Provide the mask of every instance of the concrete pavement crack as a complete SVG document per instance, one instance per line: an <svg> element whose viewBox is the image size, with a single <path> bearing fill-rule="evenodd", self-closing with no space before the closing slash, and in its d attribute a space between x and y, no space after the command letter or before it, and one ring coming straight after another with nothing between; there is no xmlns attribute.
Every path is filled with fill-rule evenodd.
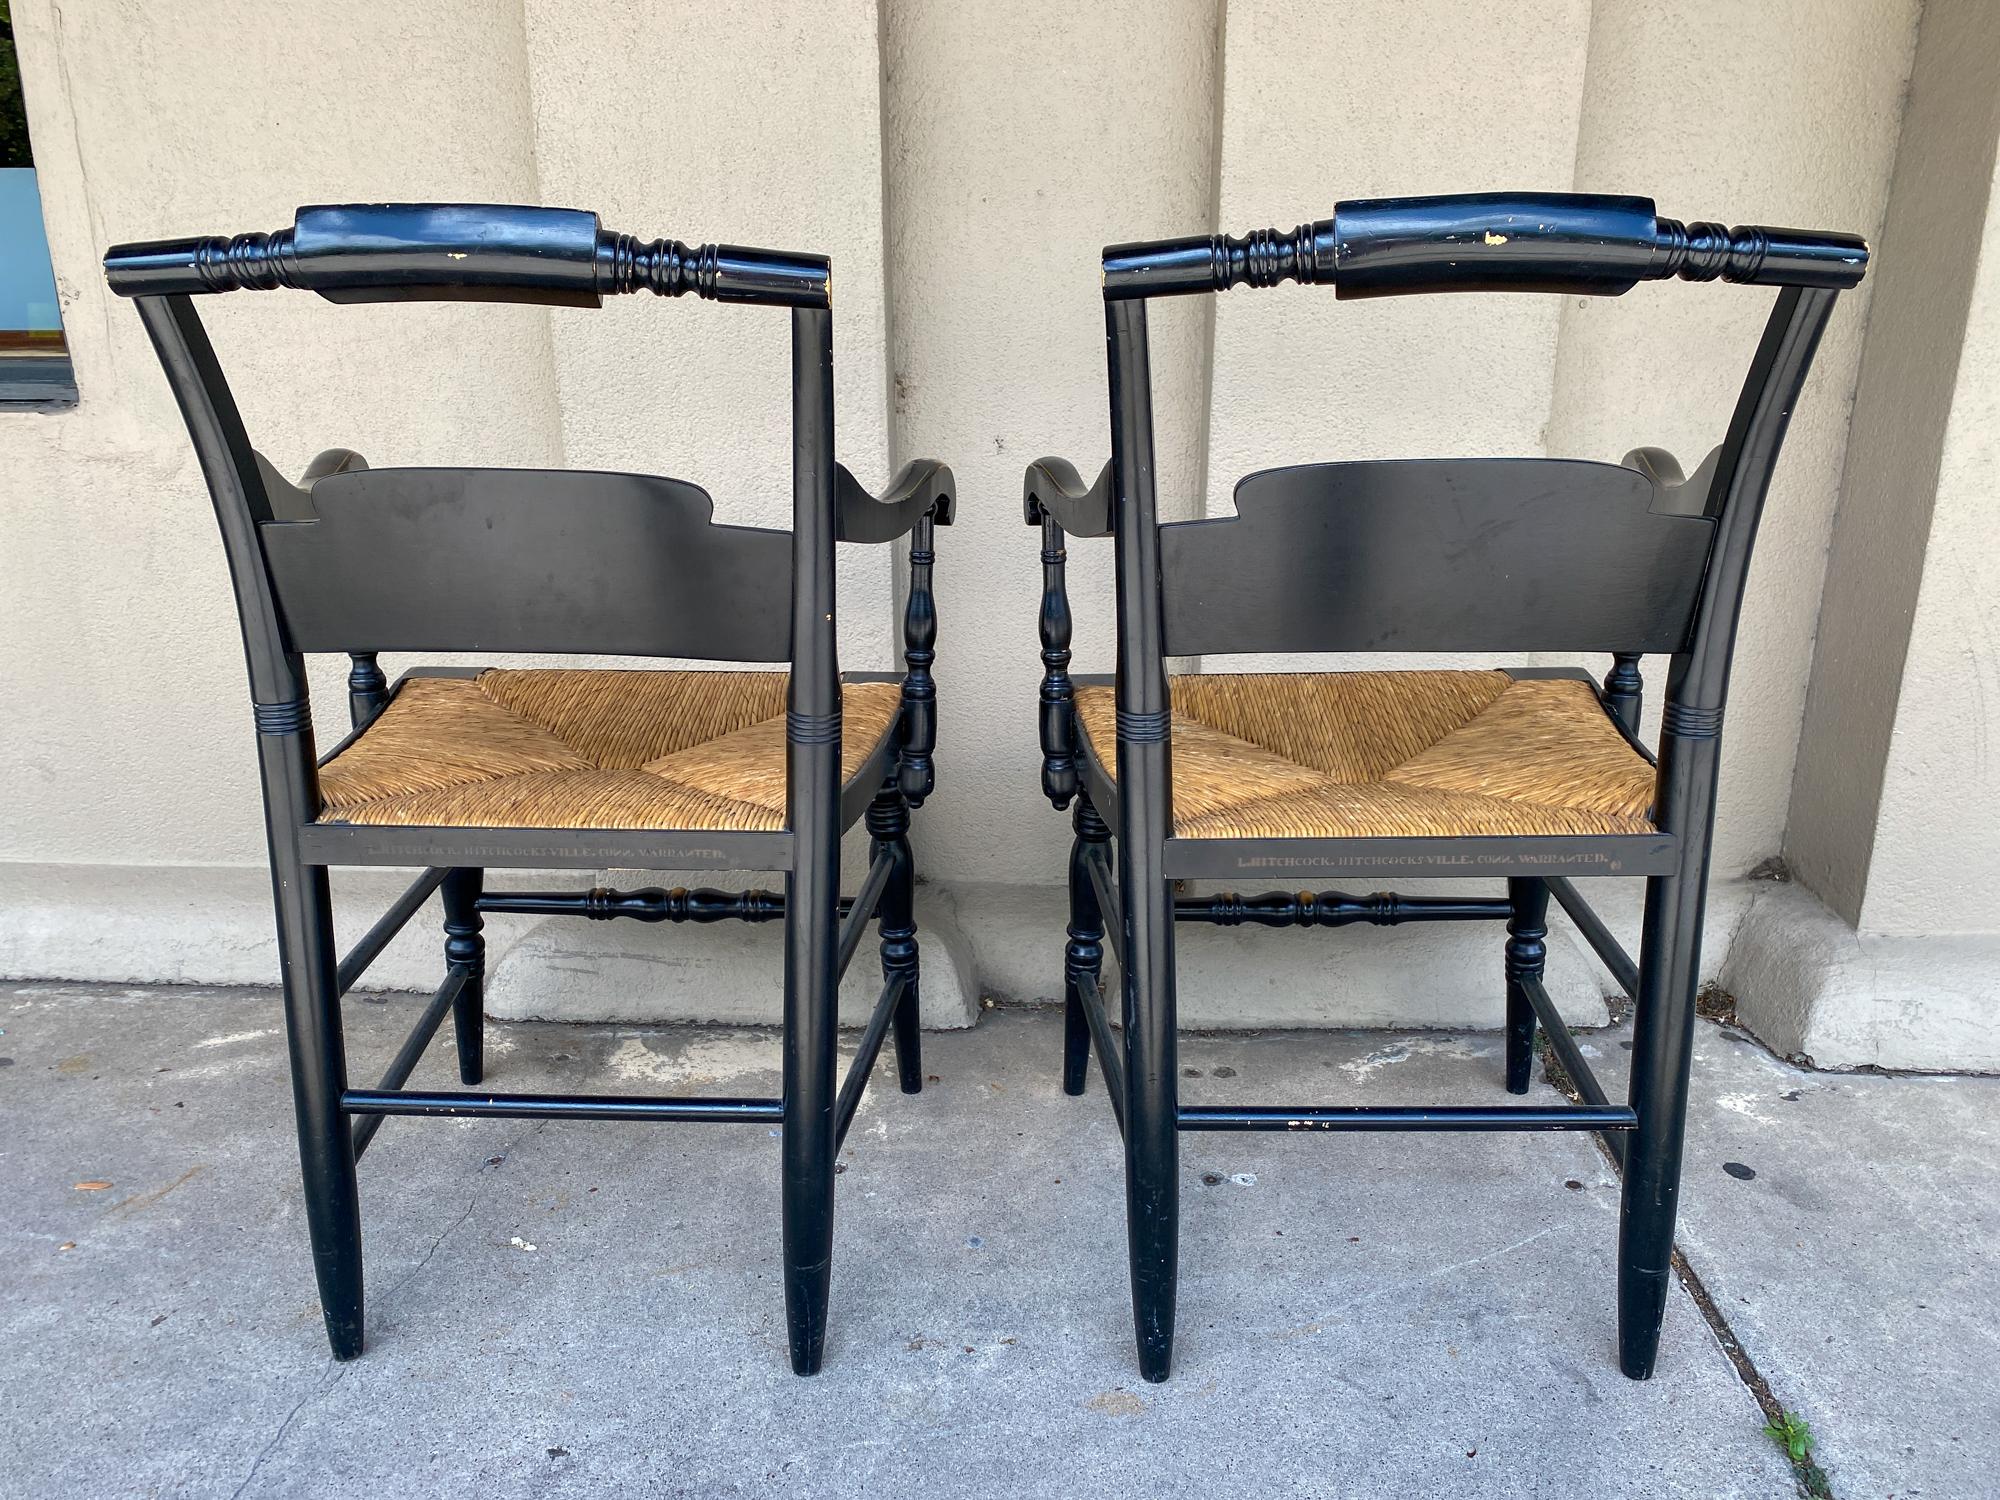
<svg viewBox="0 0 2000 1500"><path fill-rule="evenodd" d="M308 1404L327 1393L344 1378L348 1368L345 1364L329 1361L328 1367L318 1382L295 1402L280 1423L275 1433L259 1452L242 1480L231 1494L230 1500L239 1500L287 1435L297 1417Z"/></svg>
<svg viewBox="0 0 2000 1500"><path fill-rule="evenodd" d="M468 1200L465 1210L439 1234L417 1264L382 1295L381 1304L386 1308L425 1270L445 1242L470 1218L478 1203L480 1195L476 1189ZM546 1126L547 1121L536 1121L527 1128L510 1137L496 1153L503 1158L511 1156L521 1141L532 1135L540 1134Z"/></svg>
<svg viewBox="0 0 2000 1500"><path fill-rule="evenodd" d="M470 1197L464 1210L455 1220L440 1233L416 1265L393 1286L384 1293L381 1300L384 1307L392 1304L398 1295L425 1270L445 1241L471 1217L479 1198L476 1193Z"/></svg>

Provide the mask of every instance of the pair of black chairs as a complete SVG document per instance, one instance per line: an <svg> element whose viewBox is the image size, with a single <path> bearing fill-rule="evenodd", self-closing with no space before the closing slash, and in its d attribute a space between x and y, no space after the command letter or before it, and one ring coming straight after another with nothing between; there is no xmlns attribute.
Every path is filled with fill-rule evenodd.
<svg viewBox="0 0 2000 1500"><path fill-rule="evenodd" d="M1179 1130L1599 1130L1624 1168L1619 1271L1621 1366L1650 1375L1666 1300L1722 710L1751 545L1788 420L1838 292L1861 280L1867 249L1850 236L1662 220L1642 198L1478 195L1349 203L1299 230L1113 246L1104 258L1113 458L1093 486L1058 459L1028 469L1026 519L1042 529L1043 789L1074 812L1063 1085L1080 1094L1093 1048L1125 1142L1132 1291L1142 1374L1170 1372L1177 1268ZM304 209L288 231L115 247L105 261L113 290L135 299L187 420L220 520L243 626L267 813L297 1119L316 1269L335 1356L361 1351L363 1293L354 1163L387 1114L773 1122L780 1127L785 1281L793 1368L811 1374L822 1361L831 1258L834 1155L892 1027L903 1091L921 1089L910 812L931 790L934 735L932 529L953 519L954 481L941 464L912 463L876 498L834 460L828 263L820 257L612 235L589 214L536 208L378 206ZM1781 288L1724 442L1689 478L1661 451L1638 449L1621 465L1522 459L1326 464L1257 473L1238 485L1236 517L1162 525L1156 512L1145 304L1153 297L1306 281L1348 296L1476 290L1604 295L1674 276ZM341 302L448 299L586 306L634 290L792 309L793 532L715 525L706 493L676 480L598 473L368 468L344 449L321 455L295 487L252 449L191 298L285 285ZM1506 1088L1527 1091L1538 1021L1582 1103L1555 1107L1182 1106L1177 1097L1173 938L1177 921L1312 927L1419 920L1505 920ZM411 1090L403 1085L450 1011L465 1085L481 1080L482 912L786 923L782 1098L633 1099ZM443 892L448 976L376 1089L348 1084L338 1000L435 889ZM1549 900L1559 901L1638 1005L1629 1104L1610 1104L1541 984ZM834 645L834 548L911 537L903 675L841 674ZM1581 670L1166 675L1170 654L1389 650L1612 652L1602 686ZM1064 535L1114 537L1118 635L1116 682L1071 678ZM779 869L785 891L488 892L489 867ZM389 686L380 651L605 653L789 664L790 672L413 670ZM1176 894L1176 882L1251 871L1317 878L1483 874L1507 879L1507 897ZM326 871L332 864L424 865L423 874L344 959L334 953ZM885 982L845 1081L835 1088L835 987L873 919ZM348 653L353 735L316 757L302 657ZM1646 877L1645 943L1634 963L1570 882L1585 874ZM1658 758L1638 738L1642 654L1672 656ZM839 837L864 815L874 854L855 897L839 896ZM1107 940L1122 973L1122 1039L1113 1031L1100 975Z"/></svg>

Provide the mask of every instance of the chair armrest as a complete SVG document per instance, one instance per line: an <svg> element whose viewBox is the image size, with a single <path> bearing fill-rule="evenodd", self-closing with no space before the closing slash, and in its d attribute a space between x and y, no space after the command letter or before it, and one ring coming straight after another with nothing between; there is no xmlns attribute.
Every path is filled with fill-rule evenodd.
<svg viewBox="0 0 2000 1500"><path fill-rule="evenodd" d="M1108 536L1111 532L1112 469L1108 461L1093 484L1086 486L1074 466L1062 459L1050 457L1036 460L1029 465L1024 476L1024 515L1026 524L1033 526L1051 521L1072 536L1087 537Z"/></svg>
<svg viewBox="0 0 2000 1500"><path fill-rule="evenodd" d="M937 524L950 525L955 517L955 481L951 469L936 460L918 459L904 465L880 497L871 494L843 465L835 464L837 540L860 543L889 542L911 532L921 519L928 518Z"/></svg>

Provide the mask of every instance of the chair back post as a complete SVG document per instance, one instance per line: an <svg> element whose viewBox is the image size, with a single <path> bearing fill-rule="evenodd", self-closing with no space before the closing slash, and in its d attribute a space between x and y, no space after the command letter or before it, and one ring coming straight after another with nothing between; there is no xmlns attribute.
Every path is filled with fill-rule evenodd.
<svg viewBox="0 0 2000 1500"><path fill-rule="evenodd" d="M1157 1296L1157 1282L1171 1284L1176 1266L1178 1219L1159 1210L1175 1202L1178 1128L1174 913L1163 848L1172 826L1170 703L1163 648L1161 571L1146 305L1143 300L1107 301L1116 606L1119 619L1116 684L1119 920L1127 1101L1123 1120L1127 1161L1128 1225L1134 1268L1134 1307L1141 1324L1142 1368L1152 1380L1162 1378L1173 1327L1172 1303Z"/></svg>
<svg viewBox="0 0 2000 1500"><path fill-rule="evenodd" d="M841 706L835 628L835 540L838 526L834 495L832 349L829 310L800 308L792 316L793 440L794 497L792 538L791 661L787 722L793 798L809 803L833 800L819 795L827 787L837 791ZM802 806L793 808L793 831L803 834L799 821L817 809Z"/></svg>
<svg viewBox="0 0 2000 1500"><path fill-rule="evenodd" d="M823 1265L831 1254L833 1157L836 1147L833 1047L839 974L832 958L838 920L842 704L835 638L835 542L838 532L833 445L834 403L830 309L798 307L792 313L793 446L794 481L790 675L787 702L787 819L792 857L787 875L786 1008L783 1043L785 1119L780 1148L784 1161L783 1215L788 1246L807 1246L804 1261ZM807 1369L817 1369L823 1328L823 1289L787 1255L786 1297L798 1369L804 1347Z"/></svg>
<svg viewBox="0 0 2000 1500"><path fill-rule="evenodd" d="M301 659L287 648L265 563L257 526L272 519L272 510L255 455L231 391L201 321L188 295L135 297L135 306L156 350L189 434L210 493L221 534L239 615L253 700L260 707L304 701L305 678Z"/></svg>
<svg viewBox="0 0 2000 1500"><path fill-rule="evenodd" d="M259 523L272 518L270 499L238 409L197 311L186 294L135 297L136 308L155 348L186 425L209 490L222 538L243 637L274 860L299 827L319 816L319 794L311 710L303 662L285 641L258 533Z"/></svg>
<svg viewBox="0 0 2000 1500"><path fill-rule="evenodd" d="M1778 295L1735 408L1704 506L1718 525L1686 647L1672 656L1665 691L1655 814L1658 827L1682 838L1684 877L1693 874L1696 898L1706 881L1714 814L1721 729L1738 624L1754 544L1771 480L1789 423L1838 292L1820 288L1787 288Z"/></svg>
<svg viewBox="0 0 2000 1500"><path fill-rule="evenodd" d="M1638 985L1641 995L1693 995L1697 984L1720 768L1720 735L1738 619L1758 523L1787 428L1838 291L1792 287L1780 292L1740 396L1706 503L1719 524L1687 648L1672 658L1666 690L1655 803L1655 823L1681 840L1678 872L1648 882ZM1635 1039L1630 1087L1631 1103L1642 1112L1686 1097L1692 1057L1694 1009L1690 1006L1654 1026L1639 1026ZM1665 1155L1636 1153L1628 1165L1628 1200L1671 1207L1678 1186L1679 1146Z"/></svg>

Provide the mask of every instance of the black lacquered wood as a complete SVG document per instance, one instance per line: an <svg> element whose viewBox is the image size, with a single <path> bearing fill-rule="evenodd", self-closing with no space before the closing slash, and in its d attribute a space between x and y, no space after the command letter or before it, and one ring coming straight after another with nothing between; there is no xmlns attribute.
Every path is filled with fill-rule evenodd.
<svg viewBox="0 0 2000 1500"><path fill-rule="evenodd" d="M293 227L272 232L115 245L104 258L111 290L123 296L193 295L247 289L299 288L342 303L423 300L505 301L594 308L604 295L649 291L666 297L692 294L715 301L799 307L828 307L829 264L825 257L728 245L689 246L669 238L647 242L602 228L595 213L550 207L452 204L361 204L315 206L298 209Z"/></svg>
<svg viewBox="0 0 2000 1500"><path fill-rule="evenodd" d="M1360 923L1386 926L1415 921L1495 920L1508 918L1512 909L1506 900L1471 897L1412 897L1389 891L1360 897L1339 891L1310 892L1271 891L1248 897L1232 892L1174 898L1175 920L1225 926L1335 928Z"/></svg>
<svg viewBox="0 0 2000 1500"><path fill-rule="evenodd" d="M1099 885L1111 883L1093 876L1093 867L1103 867L1109 856L1111 831L1087 796L1078 796L1073 817L1074 837L1068 867L1069 919L1064 963L1065 985L1065 1028L1063 1088L1071 1096L1083 1093L1093 1035L1103 1028L1101 1000L1096 1021L1086 1011L1086 994L1099 995L1107 920L1099 896ZM1108 1069L1119 1062L1118 1055L1099 1045L1099 1057ZM1122 1097L1117 1104L1122 1118Z"/></svg>
<svg viewBox="0 0 2000 1500"><path fill-rule="evenodd" d="M1637 652L1614 653L1613 666L1603 682L1603 695L1606 705L1629 736L1636 736L1639 731L1643 705L1643 677L1640 670L1641 655Z"/></svg>
<svg viewBox="0 0 2000 1500"><path fill-rule="evenodd" d="M485 943L482 917L478 904L484 881L483 868L453 869L441 887L444 912L445 958L449 973L461 981L453 1006L454 1027L460 1082L469 1086L483 1081Z"/></svg>
<svg viewBox="0 0 2000 1500"><path fill-rule="evenodd" d="M1292 877L1300 879L1492 877L1526 874L1541 876L1642 876L1678 870L1682 856L1679 840L1668 833L1584 836L1529 835L1332 838L1172 838L1164 841L1164 864L1170 879L1228 879Z"/></svg>
<svg viewBox="0 0 2000 1500"><path fill-rule="evenodd" d="M915 857L909 840L910 804L899 780L886 780L867 812L866 826L872 842L873 867L886 872L878 902L873 904L878 926L880 960L885 983L896 988L898 996L893 1015L899 1087L904 1094L921 1093L923 1081L920 1024L920 958L915 911Z"/></svg>
<svg viewBox="0 0 2000 1500"><path fill-rule="evenodd" d="M494 868L644 868L783 871L792 863L794 842L791 833L723 830L513 829L313 823L298 829L300 857L315 865L434 865Z"/></svg>
<svg viewBox="0 0 2000 1500"><path fill-rule="evenodd" d="M1164 842L1173 825L1169 695L1161 643L1162 576L1146 311L1144 302L1107 302L1108 365L1113 417L1114 554L1119 630L1116 693L1118 804L1117 904L1102 903L1121 935L1117 947L1124 985L1125 1115L1128 1252L1140 1370L1146 1381L1163 1381L1170 1372L1175 1327L1178 1254L1177 1036L1172 898L1164 861Z"/></svg>
<svg viewBox="0 0 2000 1500"><path fill-rule="evenodd" d="M1658 216L1650 198L1591 194L1503 192L1343 201L1332 217L1285 231L1264 228L1240 237L1215 235L1108 246L1103 257L1104 294L1108 300L1274 286L1283 281L1332 284L1341 298L1452 291L1517 291L1581 295L1619 295L1643 279L1724 280L1767 286L1845 288L1857 285L1866 269L1868 250L1861 238L1841 233L1680 221Z"/></svg>
<svg viewBox="0 0 2000 1500"><path fill-rule="evenodd" d="M1066 808L1080 788L1073 718L1074 691L1069 672L1073 623L1066 586L1067 551L1061 527L1051 516L1041 520L1044 583L1039 623L1043 672L1040 688L1038 727L1043 761L1042 790L1057 809Z"/></svg>
<svg viewBox="0 0 2000 1500"><path fill-rule="evenodd" d="M696 485L653 476L575 471L380 468L328 476L314 483L307 502L318 519L274 521L259 529L288 643L301 652L356 650L551 651L774 662L790 660L789 624L784 607L792 546L786 532L712 523L712 499Z"/></svg>
<svg viewBox="0 0 2000 1500"><path fill-rule="evenodd" d="M839 541L854 543L885 543L909 534L921 520L930 519L934 524L951 525L956 513L955 482L951 469L934 460L916 460L904 465L881 496L872 495L843 465L835 465Z"/></svg>
<svg viewBox="0 0 2000 1500"><path fill-rule="evenodd" d="M565 1094L458 1093L427 1091L346 1090L339 1103L350 1116L394 1115L536 1119L627 1120L779 1124L786 1118L784 1101L776 1099L692 1098L622 1096L611 1097Z"/></svg>
<svg viewBox="0 0 2000 1500"><path fill-rule="evenodd" d="M1178 1126L1181 1130L1316 1132L1373 1131L1476 1131L1629 1130L1636 1127L1634 1112L1628 1107L1539 1106L1318 1106L1294 1108L1283 1106L1181 1106Z"/></svg>
<svg viewBox="0 0 2000 1500"><path fill-rule="evenodd" d="M1675 651L1685 643L1714 533L1712 520L1657 510L1659 492L1645 476L1623 466L1566 460L1464 459L1353 462L1274 469L1247 477L1236 486L1236 516L1160 526L1166 651L1177 656L1225 652L1552 650Z"/></svg>
<svg viewBox="0 0 2000 1500"><path fill-rule="evenodd" d="M1505 951L1506 997L1505 1027L1506 1035L1505 1075L1507 1091L1518 1096L1529 1091L1535 1033L1535 1010L1526 991L1530 985L1539 985L1545 969L1549 887L1543 879L1517 877L1508 879L1509 916Z"/></svg>
<svg viewBox="0 0 2000 1500"><path fill-rule="evenodd" d="M1254 230L1240 237L1216 235L1110 245L1103 252L1103 294L1110 300L1221 291L1239 286L1268 287L1290 279L1303 283L1332 282L1335 274L1336 220L1324 220L1303 224L1288 232L1273 228Z"/></svg>
<svg viewBox="0 0 2000 1500"><path fill-rule="evenodd" d="M1113 524L1114 480L1112 464L1107 463L1094 482L1086 485L1072 464L1060 458L1046 457L1029 464L1024 479L1024 513L1028 525L1037 526L1051 520L1072 537L1110 536Z"/></svg>
<svg viewBox="0 0 2000 1500"><path fill-rule="evenodd" d="M927 512L915 521L909 553L909 580L903 620L905 674L897 746L898 762L897 785L907 808L921 807L935 787L934 754L937 734L936 685L932 670L935 661L938 618L933 592L934 530L939 518Z"/></svg>
<svg viewBox="0 0 2000 1500"><path fill-rule="evenodd" d="M790 636L794 662L787 697L787 800L797 851L786 881L785 1016L783 1058L785 1111L781 1143L782 1226L785 1300L793 1370L800 1375L816 1374L823 1360L830 1291L834 1201L835 1109L834 1050L837 1021L837 905L839 897L841 702L836 642L834 544L838 529L833 434L832 329L823 311L797 310L792 318L793 422L793 553Z"/></svg>
<svg viewBox="0 0 2000 1500"><path fill-rule="evenodd" d="M708 924L724 921L759 923L782 920L785 911L782 894L760 889L733 891L703 887L643 888L632 890L594 887L586 891L546 892L489 892L479 897L478 908L483 913L578 916L593 920L629 919L651 923L658 922Z"/></svg>

